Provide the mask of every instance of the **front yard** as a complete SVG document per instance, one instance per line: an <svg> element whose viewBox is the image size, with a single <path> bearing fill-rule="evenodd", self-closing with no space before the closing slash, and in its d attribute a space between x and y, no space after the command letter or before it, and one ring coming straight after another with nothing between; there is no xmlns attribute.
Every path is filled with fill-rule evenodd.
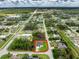
<svg viewBox="0 0 79 59"><path fill-rule="evenodd" d="M48 49L48 42L45 40L36 40L34 41L35 45L34 43L35 48L35 52L46 52Z"/></svg>

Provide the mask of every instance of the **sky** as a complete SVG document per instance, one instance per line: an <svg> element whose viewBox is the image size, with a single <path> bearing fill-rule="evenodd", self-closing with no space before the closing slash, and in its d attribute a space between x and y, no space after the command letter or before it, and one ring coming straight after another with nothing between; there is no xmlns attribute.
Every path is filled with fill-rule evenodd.
<svg viewBox="0 0 79 59"><path fill-rule="evenodd" d="M74 2L71 2L71 0L67 0L68 1L64 0L67 2L65 2L61 0L58 1L60 2L56 2L56 0L43 0L39 1L39 0L38 1L28 0L17 0L19 1L15 0L3 0L5 1L0 1L0 8L5 7L79 7L79 0L72 0Z"/></svg>

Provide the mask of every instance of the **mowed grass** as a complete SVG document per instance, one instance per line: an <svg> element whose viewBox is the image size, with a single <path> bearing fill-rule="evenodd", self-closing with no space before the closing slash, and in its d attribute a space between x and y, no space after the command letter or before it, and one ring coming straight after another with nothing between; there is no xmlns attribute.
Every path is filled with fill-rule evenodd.
<svg viewBox="0 0 79 59"><path fill-rule="evenodd" d="M39 51L44 51L48 50L48 46L46 42L43 42L43 47L39 48Z"/></svg>
<svg viewBox="0 0 79 59"><path fill-rule="evenodd" d="M37 56L41 59L50 59L48 55L44 54L34 54L31 56Z"/></svg>
<svg viewBox="0 0 79 59"><path fill-rule="evenodd" d="M74 57L77 58L79 58L79 50L74 44L71 40L64 32L65 31L61 31L59 28L58 31L61 37L66 44L67 44L68 48L70 48L72 52Z"/></svg>

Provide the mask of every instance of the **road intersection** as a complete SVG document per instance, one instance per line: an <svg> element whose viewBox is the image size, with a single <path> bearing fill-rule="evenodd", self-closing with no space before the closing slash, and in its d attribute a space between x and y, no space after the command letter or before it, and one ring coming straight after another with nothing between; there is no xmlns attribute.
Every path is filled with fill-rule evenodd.
<svg viewBox="0 0 79 59"><path fill-rule="evenodd" d="M17 54L29 54L29 55L32 55L32 54L45 54L49 56L50 59L55 59L53 58L53 54L52 53L51 47L48 38L47 30L45 25L45 19L43 17L40 18L43 20L44 31L45 31L46 40L48 41L48 46L49 46L49 48L48 51L45 52L26 52L24 51L25 52L9 51L7 50L9 46L11 45L11 44L14 40L16 37L18 33L19 32L23 30L25 26L33 17L37 13L37 10L36 10L32 13L32 15L28 18L29 19L24 22L24 23L22 23L22 25L20 25L18 24L18 28L14 34L9 38L9 42L7 42L7 44L4 44L4 46L2 47L2 49L0 50L0 58L2 55L5 55L5 54L10 53L14 55L17 55ZM43 16L43 15L42 16Z"/></svg>

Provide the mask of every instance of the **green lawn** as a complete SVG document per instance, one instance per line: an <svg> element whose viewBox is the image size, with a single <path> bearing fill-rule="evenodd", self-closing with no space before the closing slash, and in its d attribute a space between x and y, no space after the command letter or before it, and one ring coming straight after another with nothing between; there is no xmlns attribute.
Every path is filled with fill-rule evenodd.
<svg viewBox="0 0 79 59"><path fill-rule="evenodd" d="M48 50L48 47L46 42L44 42L43 45L43 47L39 48L39 51L44 51Z"/></svg>
<svg viewBox="0 0 79 59"><path fill-rule="evenodd" d="M28 59L29 55L27 54L18 54L17 57L19 57L21 59Z"/></svg>
<svg viewBox="0 0 79 59"><path fill-rule="evenodd" d="M33 58L35 56L37 56L41 59L50 59L48 55L44 54L32 54ZM20 54L16 56L20 57L20 59L28 59L29 55L27 54Z"/></svg>
<svg viewBox="0 0 79 59"><path fill-rule="evenodd" d="M39 55L34 54L31 56L37 56L41 59L50 59L48 55L42 54L37 54Z"/></svg>
<svg viewBox="0 0 79 59"><path fill-rule="evenodd" d="M9 54L5 54L7 55L3 55L0 59L11 59L11 56L13 55Z"/></svg>

